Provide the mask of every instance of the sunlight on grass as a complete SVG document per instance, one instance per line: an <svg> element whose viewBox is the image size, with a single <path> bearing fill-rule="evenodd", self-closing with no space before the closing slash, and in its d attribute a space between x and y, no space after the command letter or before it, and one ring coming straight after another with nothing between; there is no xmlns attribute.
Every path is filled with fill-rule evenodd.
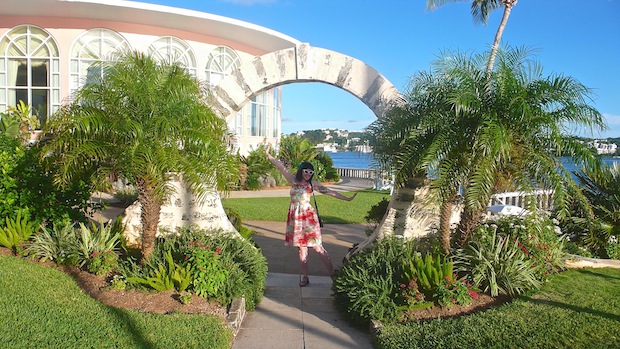
<svg viewBox="0 0 620 349"><path fill-rule="evenodd" d="M0 326L0 342L3 348L209 348L229 348L232 335L221 320L212 316L181 314L183 313L164 315L143 313L108 307L84 294L71 278L62 272L52 268L47 268L19 258L0 256L0 307L2 315L2 326Z"/></svg>
<svg viewBox="0 0 620 349"><path fill-rule="evenodd" d="M316 199L321 217L325 223L336 224L352 223L355 224L362 224L366 223L365 217L372 206L377 204L384 198L390 199L389 191L361 190L354 200L350 201L339 200L329 196L321 195L317 195ZM267 198L232 198L222 199L223 206L234 210L240 214L242 220L270 221L285 222L290 202L290 197L269 197ZM346 196L351 196L354 192L346 192L342 194Z"/></svg>
<svg viewBox="0 0 620 349"><path fill-rule="evenodd" d="M378 348L454 348L458 347L469 348L483 347L490 348L620 348L620 300L618 292L620 288L620 269L584 269L567 271L557 275L540 290L530 295L520 297L511 303L485 312L453 319L435 320L405 324L387 324L380 334Z"/></svg>

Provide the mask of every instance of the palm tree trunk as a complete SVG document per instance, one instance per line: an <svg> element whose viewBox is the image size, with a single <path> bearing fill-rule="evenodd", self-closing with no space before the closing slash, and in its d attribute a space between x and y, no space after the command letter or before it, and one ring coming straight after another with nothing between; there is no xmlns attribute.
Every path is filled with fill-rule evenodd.
<svg viewBox="0 0 620 349"><path fill-rule="evenodd" d="M460 223L457 228L457 244L458 248L465 248L465 247L473 235L482 220L483 211L471 208L466 206L462 214Z"/></svg>
<svg viewBox="0 0 620 349"><path fill-rule="evenodd" d="M518 0L504 0L504 10L502 18L495 36L489 60L487 67L487 74L493 70L494 63L499 47L504 30L511 12L512 7L516 4Z"/></svg>
<svg viewBox="0 0 620 349"><path fill-rule="evenodd" d="M440 232L442 249L446 255L449 255L451 250L451 235L450 222L452 214L452 209L454 200L454 196L442 203L440 210L440 227L439 225Z"/></svg>
<svg viewBox="0 0 620 349"><path fill-rule="evenodd" d="M144 180L139 180L137 186L139 189L138 201L140 202L141 208L142 242L141 251L143 264L150 258L154 251L156 235L157 234L159 219L161 208L161 203L157 201L154 195L154 189L152 186L148 186Z"/></svg>

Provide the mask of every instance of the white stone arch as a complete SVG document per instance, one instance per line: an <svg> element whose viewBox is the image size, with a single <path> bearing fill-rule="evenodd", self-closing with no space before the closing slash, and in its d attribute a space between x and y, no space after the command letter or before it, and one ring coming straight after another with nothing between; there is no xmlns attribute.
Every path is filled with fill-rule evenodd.
<svg viewBox="0 0 620 349"><path fill-rule="evenodd" d="M342 89L354 95L372 110L377 117L382 117L391 104L401 101L401 94L386 78L374 69L361 61L337 52L321 48L317 48L305 43L288 49L277 51L256 57L250 64L244 64L232 74L227 77L217 86L213 90L213 106L222 117L226 118L230 115L235 113L254 96L265 90L289 83L310 82L320 82L329 84Z"/></svg>
<svg viewBox="0 0 620 349"><path fill-rule="evenodd" d="M313 47L308 44L300 44L295 47L266 54L255 58L251 63L242 66L213 89L213 106L224 119L237 111L254 96L262 91L289 83L310 82L319 82L329 84L342 89L352 94L370 108L377 117L381 118L391 107L404 101L403 97L393 84L377 71L361 61L334 51ZM427 234L430 227L436 223L437 214L427 209L422 200L427 187L404 187L395 190L389 203L388 210L381 223L364 243L359 244L350 254L360 251L373 241L387 235L401 235L405 237L419 237Z"/></svg>

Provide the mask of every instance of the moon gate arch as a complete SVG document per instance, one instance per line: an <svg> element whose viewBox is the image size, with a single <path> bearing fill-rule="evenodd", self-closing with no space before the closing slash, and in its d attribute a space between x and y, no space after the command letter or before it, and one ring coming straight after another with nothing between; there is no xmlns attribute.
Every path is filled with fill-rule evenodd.
<svg viewBox="0 0 620 349"><path fill-rule="evenodd" d="M304 82L317 82L326 83L342 89L354 95L374 112L377 118L381 118L393 106L404 103L404 98L391 82L377 71L363 62L352 57L333 51L321 48L313 47L305 42L290 48L272 52L255 58L250 64L244 64L221 81L213 90L212 107L225 119L235 114L258 93L284 84ZM424 206L418 202L413 202L409 199L419 193L415 188L396 188L391 198L386 214L371 236L363 243L359 244L349 255L360 251L373 241L386 235L401 235L407 237L413 237L425 235L435 215L423 211Z"/></svg>
<svg viewBox="0 0 620 349"><path fill-rule="evenodd" d="M287 49L276 51L257 57L249 64L244 64L221 81L213 90L212 107L225 119L239 111L252 97L265 90L289 83L310 82L320 82L329 84L342 89L354 95L372 110L379 119L394 104L402 100L402 96L392 83L374 69L361 61L337 52L321 48L313 47L305 43Z"/></svg>

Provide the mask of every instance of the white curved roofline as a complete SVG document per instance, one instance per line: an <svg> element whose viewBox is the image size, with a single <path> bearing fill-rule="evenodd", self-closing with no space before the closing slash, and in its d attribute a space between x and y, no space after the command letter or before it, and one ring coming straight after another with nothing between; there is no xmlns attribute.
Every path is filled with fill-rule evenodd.
<svg viewBox="0 0 620 349"><path fill-rule="evenodd" d="M27 0L27 6L23 1L9 0L0 0L0 16L24 16L74 18L111 21L126 22L180 30L217 37L237 42L269 52L298 45L300 41L284 34L261 26L239 20L204 12L142 2L118 0Z"/></svg>

